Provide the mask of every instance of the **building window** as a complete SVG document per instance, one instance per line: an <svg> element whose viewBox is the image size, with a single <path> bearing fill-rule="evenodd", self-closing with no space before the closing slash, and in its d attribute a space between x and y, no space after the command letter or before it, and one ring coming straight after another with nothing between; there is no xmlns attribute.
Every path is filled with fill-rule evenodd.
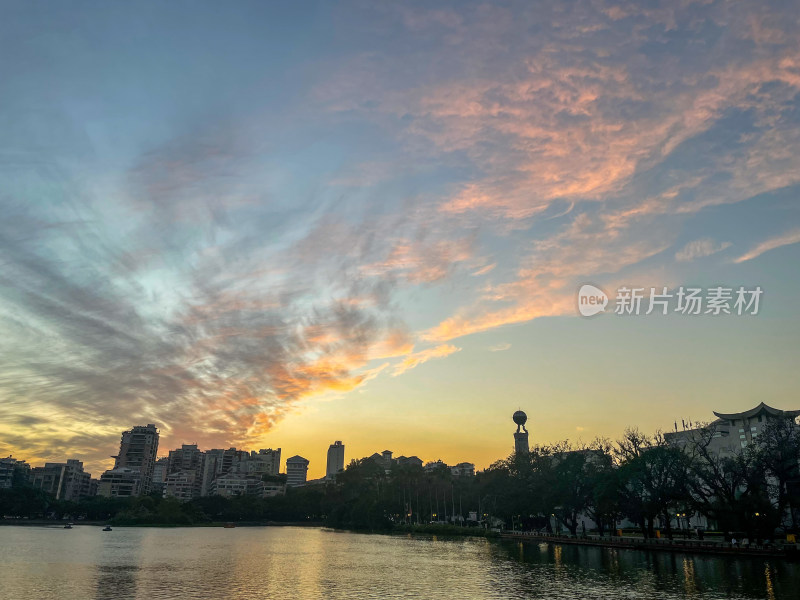
<svg viewBox="0 0 800 600"><path fill-rule="evenodd" d="M745 441L741 441L741 447L744 448L747 446L747 442Z"/></svg>
<svg viewBox="0 0 800 600"><path fill-rule="evenodd" d="M752 428L751 426L751 431L755 432L756 430L757 432L757 427L753 426Z"/></svg>
<svg viewBox="0 0 800 600"><path fill-rule="evenodd" d="M744 431L744 428L740 428L739 431L740 433L744 433L745 429Z"/></svg>
<svg viewBox="0 0 800 600"><path fill-rule="evenodd" d="M740 439L746 439L746 436L744 434L740 434Z"/></svg>

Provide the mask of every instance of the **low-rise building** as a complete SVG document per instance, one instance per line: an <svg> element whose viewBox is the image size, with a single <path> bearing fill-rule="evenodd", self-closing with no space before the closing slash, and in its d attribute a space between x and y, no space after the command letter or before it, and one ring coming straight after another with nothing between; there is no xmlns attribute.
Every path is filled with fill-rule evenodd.
<svg viewBox="0 0 800 600"><path fill-rule="evenodd" d="M423 468L423 461L416 456L407 457L401 456L395 459L396 466L405 467L414 467Z"/></svg>
<svg viewBox="0 0 800 600"><path fill-rule="evenodd" d="M286 482L283 483L275 481L267 481L263 482L263 486L262 497L270 497L281 496L286 494Z"/></svg>
<svg viewBox="0 0 800 600"><path fill-rule="evenodd" d="M445 470L449 468L448 465L441 460L435 460L437 461L432 461L425 464L424 467L425 472L430 473L437 470L437 469L441 469Z"/></svg>
<svg viewBox="0 0 800 600"><path fill-rule="evenodd" d="M91 495L91 475L83 470L83 463L75 459L69 459L64 463L47 462L44 466L32 468L30 472L29 480L32 487L40 489L54 496L57 500L76 501Z"/></svg>
<svg viewBox="0 0 800 600"><path fill-rule="evenodd" d="M137 496L142 493L142 474L138 468L120 467L120 468L108 470L102 474L98 483L97 495L107 497L128 497Z"/></svg>
<svg viewBox="0 0 800 600"><path fill-rule="evenodd" d="M698 441L705 436L711 435L709 449L717 454L730 455L740 451L750 444L757 443L758 437L770 421L778 419L785 419L791 421L795 427L799 427L795 421L800 414L800 410L782 410L771 407L762 402L754 408L742 412L732 413L713 412L717 419L708 424L696 426L684 422L681 430L675 422L675 431L663 434L666 440L681 447L685 447L694 441Z"/></svg>
<svg viewBox="0 0 800 600"><path fill-rule="evenodd" d="M473 477L475 474L475 466L473 463L463 462L449 468L454 477Z"/></svg>
<svg viewBox="0 0 800 600"><path fill-rule="evenodd" d="M264 491L264 483L256 476L251 476L234 473L230 473L217 476L212 484L211 495L217 495L230 498L231 497L245 495L262 496Z"/></svg>

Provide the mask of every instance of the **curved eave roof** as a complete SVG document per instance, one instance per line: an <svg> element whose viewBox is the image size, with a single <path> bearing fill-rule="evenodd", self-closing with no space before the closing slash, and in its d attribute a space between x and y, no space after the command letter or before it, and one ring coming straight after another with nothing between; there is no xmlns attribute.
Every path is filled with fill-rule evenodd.
<svg viewBox="0 0 800 600"><path fill-rule="evenodd" d="M795 417L800 415L800 410L792 410L786 411L773 408L762 402L757 406L749 410L737 413L721 413L714 411L714 413L718 418L727 420L751 418L760 414L765 413L772 416L779 417Z"/></svg>
<svg viewBox="0 0 800 600"><path fill-rule="evenodd" d="M286 462L293 462L295 463L304 462L308 463L309 461L306 459L298 455L288 458Z"/></svg>

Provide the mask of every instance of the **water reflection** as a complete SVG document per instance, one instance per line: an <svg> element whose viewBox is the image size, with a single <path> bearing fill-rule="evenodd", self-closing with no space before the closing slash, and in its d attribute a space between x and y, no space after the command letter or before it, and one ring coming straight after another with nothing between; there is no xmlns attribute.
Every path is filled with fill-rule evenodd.
<svg viewBox="0 0 800 600"><path fill-rule="evenodd" d="M693 561L688 558L684 558L683 561L684 583L684 589L688 597L695 597L697 590L697 586L695 580L695 570Z"/></svg>
<svg viewBox="0 0 800 600"><path fill-rule="evenodd" d="M134 566L110 565L101 565L97 567L98 574L97 577L95 598L98 600L111 600L128 596L129 595L135 595L138 567Z"/></svg>
<svg viewBox="0 0 800 600"><path fill-rule="evenodd" d="M771 600L773 600L775 597L774 587L772 581L772 571L768 563L765 567L765 575L766 583L767 597Z"/></svg>
<svg viewBox="0 0 800 600"><path fill-rule="evenodd" d="M800 578L800 565L778 561L746 560L564 545L500 543L479 539L450 539L355 534L303 528L169 529L115 528L114 532L101 533L98 528L83 526L65 533L51 528L0 526L0 598L53 600L77 598L150 600L188 598L246 600L282 597L325 600L373 598L403 599L414 598L439 599L562 598L761 598L772 599L795 598Z"/></svg>

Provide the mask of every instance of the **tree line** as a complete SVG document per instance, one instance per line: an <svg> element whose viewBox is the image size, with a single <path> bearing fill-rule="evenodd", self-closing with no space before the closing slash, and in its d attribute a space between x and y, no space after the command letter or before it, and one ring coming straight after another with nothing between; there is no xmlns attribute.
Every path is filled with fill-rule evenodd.
<svg viewBox="0 0 800 600"><path fill-rule="evenodd" d="M0 515L35 518L46 516L110 520L119 524L198 524L214 522L314 522L342 528L377 531L435 523L548 531L561 528L576 536L589 518L600 535L612 533L625 518L650 538L658 526L671 538L675 521L686 527L686 519L675 519L675 515L703 514L718 530L741 533L753 539L768 539L777 531L797 531L797 513L800 506L800 430L790 419L768 421L756 442L734 453L716 453L713 442L718 433L714 424L699 428L679 444L659 433L650 436L629 428L619 440L597 439L588 444L561 443L534 446L528 454L513 454L471 477L454 476L444 464L428 470L412 465L393 465L391 469L371 457L352 461L334 482L289 489L285 496L266 498L243 496L228 498L209 496L185 502L153 496L123 499L92 497L76 503L58 501L33 488L14 488L0 492Z"/></svg>
<svg viewBox="0 0 800 600"><path fill-rule="evenodd" d="M353 462L339 477L338 484L329 494L328 521L337 526L374 529L400 523L417 524L443 521L466 525L471 512L484 527L501 523L508 528L553 532L554 527L576 535L589 518L601 535L613 532L624 519L635 525L645 537L654 537L657 525L671 539L674 524L687 529L691 515L704 515L712 527L724 532L736 532L754 539L770 538L777 531L796 532L800 495L800 430L791 419L768 420L756 441L734 452L721 453L714 442L722 433L716 424L706 424L688 434L670 439L661 432L649 436L631 428L618 440L597 439L588 444L561 443L534 446L527 454L513 454L471 478L453 477L445 467L428 472L416 467L395 467L388 474L381 465L368 459Z"/></svg>

